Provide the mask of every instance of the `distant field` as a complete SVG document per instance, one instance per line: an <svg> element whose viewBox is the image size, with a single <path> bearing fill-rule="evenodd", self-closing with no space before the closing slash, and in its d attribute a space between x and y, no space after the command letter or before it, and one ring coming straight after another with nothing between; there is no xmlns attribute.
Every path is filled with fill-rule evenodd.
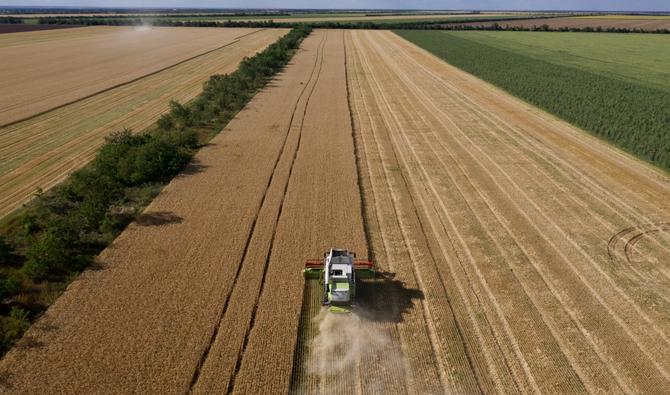
<svg viewBox="0 0 670 395"><path fill-rule="evenodd" d="M670 44L670 37L662 35L649 35L629 34L623 35L570 33L530 32L483 32L464 32L450 33L454 36L540 60L559 65L572 67L607 77L664 90L670 92L670 51L664 51Z"/></svg>
<svg viewBox="0 0 670 395"><path fill-rule="evenodd" d="M612 33L476 32L396 31L399 35L432 52L453 65L496 85L521 98L603 138L636 155L665 169L670 169L670 138L667 133L670 111L670 71L666 66L670 60L670 36L634 34L624 35Z"/></svg>
<svg viewBox="0 0 670 395"><path fill-rule="evenodd" d="M84 28L0 35L0 57L3 71L0 75L0 126L23 119L162 69L227 44L249 31L240 29L156 28L148 30L135 29L131 27L88 27Z"/></svg>
<svg viewBox="0 0 670 395"><path fill-rule="evenodd" d="M498 22L503 26L507 25L510 26L529 27L547 25L551 28L584 28L589 27L641 29L655 30L660 29L670 29L670 17L666 16L633 16L611 15L609 16L590 16L568 17L528 20L517 20ZM494 22L488 23L470 22L463 25L480 26L490 26Z"/></svg>
<svg viewBox="0 0 670 395"><path fill-rule="evenodd" d="M0 24L0 34L24 32L46 30L51 30L77 27L72 25L49 25L27 24Z"/></svg>
<svg viewBox="0 0 670 395"><path fill-rule="evenodd" d="M624 20L651 20L655 19L670 20L670 15L590 15L586 16L580 16L576 18L593 19L603 19Z"/></svg>

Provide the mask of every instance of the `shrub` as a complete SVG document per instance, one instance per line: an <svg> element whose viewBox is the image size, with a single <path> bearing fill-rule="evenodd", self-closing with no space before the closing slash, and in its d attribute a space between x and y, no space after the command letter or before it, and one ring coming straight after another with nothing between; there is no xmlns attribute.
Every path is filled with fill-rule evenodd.
<svg viewBox="0 0 670 395"><path fill-rule="evenodd" d="M19 280L14 276L0 276L0 300L4 299L16 293L20 290L21 284Z"/></svg>

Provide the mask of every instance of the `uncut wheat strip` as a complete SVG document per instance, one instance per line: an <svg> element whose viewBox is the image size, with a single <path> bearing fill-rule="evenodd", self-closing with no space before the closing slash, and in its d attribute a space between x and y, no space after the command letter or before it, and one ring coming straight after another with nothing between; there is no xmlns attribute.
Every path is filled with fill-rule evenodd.
<svg viewBox="0 0 670 395"><path fill-rule="evenodd" d="M139 31L131 27L102 28L104 34L92 29L79 29L58 41L38 42L29 44L0 46L0 57L6 60L0 83L0 124L6 124L39 113L160 70L226 44L253 30L235 29L155 28L148 31ZM79 55L86 53L85 58Z"/></svg>
<svg viewBox="0 0 670 395"><path fill-rule="evenodd" d="M614 285L614 289L627 301L631 302L630 298L619 289L616 285L612 284L612 280L610 279L608 274L601 269L600 266L594 264L593 266L596 270L596 272L600 274L608 281L610 285ZM569 236L565 235L570 242L577 247L582 256L586 259L593 263L594 256L593 258L587 254L577 246L575 241ZM642 311L640 310L639 306L633 303L632 307L645 321L650 322L650 318ZM654 328L658 336L659 334L663 340L668 341L664 334L654 327ZM552 222L550 222L554 227L560 231L560 228ZM527 193L521 190L525 197ZM601 289L606 289L609 287L601 287ZM448 115L445 113L441 113L445 116ZM506 175L506 178L510 179L510 177ZM514 183L511 185L514 185L519 186ZM620 311L620 307L619 309L616 311Z"/></svg>
<svg viewBox="0 0 670 395"><path fill-rule="evenodd" d="M652 362L655 362L653 359Z"/></svg>
<svg viewBox="0 0 670 395"><path fill-rule="evenodd" d="M463 334L469 347L473 353L473 362L479 375L486 384L497 391L501 391L512 388L516 388L516 384L512 378L495 340L492 335L489 324L485 322L480 324L477 318L478 312L482 307L477 295L473 293L468 279L464 276L458 256L454 254L452 247L445 245L446 238L432 238L438 245L436 258L441 260L436 266L444 287L448 290L449 295L458 295L451 297L456 314L464 326ZM379 101L379 111L383 113L384 126L383 130L395 130L399 128L398 123L393 114L389 109L388 102ZM366 52L362 52L362 59L366 75L370 76L370 88L374 97L383 97L381 87L378 81L373 78L374 72L365 56ZM421 208L418 213L427 208L422 198L423 192L412 193ZM407 169L409 165L404 157L394 150L401 167ZM433 233L436 225L430 216L426 216ZM393 148L398 146L392 133L390 137ZM414 188L410 178L406 178L409 185ZM449 287L455 285L455 289Z"/></svg>
<svg viewBox="0 0 670 395"><path fill-rule="evenodd" d="M324 63L322 72L305 115L303 135L280 218L263 291L233 392L288 391L290 382L293 352L295 348L304 281L300 272L306 259L321 255L328 247L339 245L358 252L362 256L366 255L365 237L360 212L360 196L357 184L352 135L347 105L343 56L343 42L340 33L328 38L324 52Z"/></svg>
<svg viewBox="0 0 670 395"><path fill-rule="evenodd" d="M384 391L388 393L396 393L398 387L392 384L402 380L405 372L401 369L394 368L394 364L390 364L380 354L380 350L375 350L370 356L368 352L362 359L359 355L356 362L347 368L347 372L339 372L331 374L307 374L308 387L312 393L327 393L335 388L339 391L362 393L368 392L367 388L379 390L379 383L384 383ZM319 361L322 365L333 356L323 355L315 355L307 345L305 355L296 354L294 361L300 366L311 363L304 358L313 358L312 363ZM380 336L389 332L389 339L394 352L398 342L388 325L379 323ZM296 371L296 366L294 366L294 373L291 386L296 391L300 388L298 382L302 380L295 375L301 373ZM365 300L364 291L372 284L360 284L358 300ZM319 303L320 297L314 293L315 302ZM299 340L304 338L302 331ZM371 323L365 323L366 328ZM344 34L343 30L337 34ZM385 348L385 353L389 349ZM301 351L296 349L296 353ZM371 366L376 367L371 370Z"/></svg>
<svg viewBox="0 0 670 395"><path fill-rule="evenodd" d="M238 278L223 316L207 358L193 387L191 392L198 393L227 392L233 382L239 355L243 350L248 331L252 323L254 310L261 290L266 264L273 240L278 217L281 211L287 185L298 148L302 127L302 117L310 95L318 80L325 36L316 34L308 39L302 44L300 53L295 58L288 72L278 78L296 85L304 84L300 94L292 100L295 102L289 124L283 126L288 129L286 142L274 171L254 228L254 232L247 247Z"/></svg>
<svg viewBox="0 0 670 395"><path fill-rule="evenodd" d="M29 331L28 336L44 344L39 348L14 348L0 364L14 388L48 388L52 391L75 392L134 390L144 392L182 392L187 389L202 349L206 343L234 270L236 257L240 257L251 220L258 209L262 181L267 178L282 141L280 133L270 133L276 124L288 116L282 103L262 92L252 102L265 100L270 113L261 124L256 117L257 111L252 103L232 122L228 131L215 138L209 146L200 151L191 172L174 180L147 210L148 214L166 212L176 217L173 223L155 227L131 225L101 257L103 270L85 272L52 307L40 322ZM281 96L289 97L301 85L291 84L282 88Z"/></svg>
<svg viewBox="0 0 670 395"><path fill-rule="evenodd" d="M393 180L393 175L398 173L388 170L399 166L395 163L384 164L392 160L386 152L391 148L382 149L380 143L387 143L387 139L379 139L381 119L378 111L371 111L369 101L373 94L361 95L365 91L360 76L366 75L361 67L357 52L361 50L360 45L355 45L350 33L349 40L352 44L350 73L353 112L357 135L360 147L358 151L362 166L368 173L363 176L363 192L369 208L368 219L376 257L380 265L389 265L397 270L398 278L404 281L408 289L416 288L417 281L424 294L424 300L420 302L423 308L423 317L415 319L414 309L403 315L404 321L398 328L404 343L408 343L405 353L408 359L410 379L414 380L413 389L422 392L436 392L437 378L444 374L442 368L439 375L430 368L437 362L441 366L446 363L449 385L445 385L443 377L439 390L450 389L458 392L463 391L474 392L479 390L464 350L458 327L449 308L446 313L439 311L436 321L428 306L431 300L448 300L443 288L437 284L439 276L433 273L423 278L414 265L430 257L417 251L428 251L427 246L411 239L419 239L420 226L403 224L408 213L402 212L401 200L408 201L409 197L400 193L406 190L401 181ZM432 343L433 353L414 351L413 345L420 344L425 339ZM436 336L436 332L447 335L445 340L450 349L443 354L439 345L441 340ZM408 237L406 229L416 229L413 236ZM426 344L420 351L432 347ZM413 252L412 257L406 256L408 251ZM439 358L434 363L431 358ZM424 336L416 334L424 332ZM442 292L436 293L436 288Z"/></svg>
<svg viewBox="0 0 670 395"><path fill-rule="evenodd" d="M8 171L0 176L0 195L2 199L2 213L8 212L27 200L37 187L47 189L63 179L72 171L84 164L91 158L107 134L128 127L138 132L151 125L167 108L168 102L172 99L187 101L200 92L202 82L212 74L230 72L244 56L260 50L283 32L266 31L245 39L231 48L225 48L190 65L184 64L167 74L148 77L147 81L139 81L137 85L124 87L118 92L111 91L102 95L57 111L62 113L61 123L55 128L50 114L43 119L35 119L16 129L21 124L15 125L13 135L23 132L29 134L10 147L12 152L2 152L10 158L2 172ZM51 179L43 179L43 160L61 156L65 162L54 164L62 170ZM16 180L36 179L41 181L29 183L30 190ZM82 120L81 111L91 115ZM53 173L57 167L51 167L46 173ZM17 166L17 162L22 164L12 170L10 166ZM119 108L119 103L125 104Z"/></svg>

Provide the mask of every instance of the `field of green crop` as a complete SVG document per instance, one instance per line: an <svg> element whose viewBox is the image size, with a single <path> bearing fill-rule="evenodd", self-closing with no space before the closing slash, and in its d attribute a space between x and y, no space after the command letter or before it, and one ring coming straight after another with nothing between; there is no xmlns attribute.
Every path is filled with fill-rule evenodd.
<svg viewBox="0 0 670 395"><path fill-rule="evenodd" d="M670 37L665 35L533 32L483 32L396 31L399 35L430 51L448 62L572 123L593 133L640 157L665 169L670 169L670 70L667 66L670 61Z"/></svg>
<svg viewBox="0 0 670 395"><path fill-rule="evenodd" d="M593 73L634 83L670 91L670 49L670 37L663 35L617 34L597 34L538 32L456 32L451 34L458 37L555 64L572 67Z"/></svg>

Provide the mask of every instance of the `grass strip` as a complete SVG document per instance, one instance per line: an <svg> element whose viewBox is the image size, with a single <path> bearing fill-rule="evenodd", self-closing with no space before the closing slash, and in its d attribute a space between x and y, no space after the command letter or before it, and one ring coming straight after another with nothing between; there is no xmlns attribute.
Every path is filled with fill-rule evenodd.
<svg viewBox="0 0 670 395"><path fill-rule="evenodd" d="M78 274L92 263L96 255L110 244L129 223L138 218L143 210L169 181L188 164L196 152L222 129L290 60L304 38L310 33L311 29L303 27L291 31L263 51L242 61L236 71L230 74L210 76L200 95L187 104L172 102L170 111L159 118L155 126L144 133L134 134L128 130L120 131L109 136L91 163L71 175L66 181L45 193L38 192L36 198L0 225L0 354L4 354L22 335L30 325L65 289Z"/></svg>

